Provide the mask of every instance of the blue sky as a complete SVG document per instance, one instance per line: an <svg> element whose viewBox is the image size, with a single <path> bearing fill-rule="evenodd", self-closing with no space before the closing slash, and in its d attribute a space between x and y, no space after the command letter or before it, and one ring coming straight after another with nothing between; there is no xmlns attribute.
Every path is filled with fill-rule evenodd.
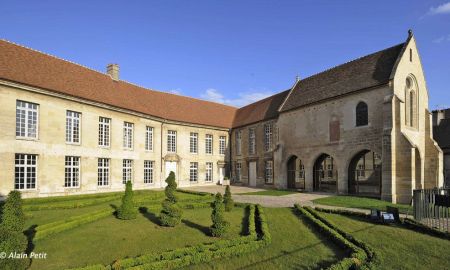
<svg viewBox="0 0 450 270"><path fill-rule="evenodd" d="M387 1L245 1L241 0L205 1L48 1L3 1L0 5L0 37L83 65L104 72L107 64L112 62L119 63L121 70L121 79L149 88L217 101L240 106L291 87L297 74L303 78L358 57L404 42L409 28L413 28L421 54L430 95L430 108L450 107L450 2L446 0L436 1L411 0Z"/></svg>

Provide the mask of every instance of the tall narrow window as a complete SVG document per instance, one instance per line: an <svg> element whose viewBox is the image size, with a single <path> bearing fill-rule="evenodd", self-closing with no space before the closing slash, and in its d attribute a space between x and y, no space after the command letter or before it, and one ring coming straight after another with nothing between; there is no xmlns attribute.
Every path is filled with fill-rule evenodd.
<svg viewBox="0 0 450 270"><path fill-rule="evenodd" d="M17 137L37 139L38 135L38 105L33 103L22 101L16 100L16 135Z"/></svg>
<svg viewBox="0 0 450 270"><path fill-rule="evenodd" d="M208 182L212 182L213 178L213 163L211 162L207 162L206 165L206 177L205 181Z"/></svg>
<svg viewBox="0 0 450 270"><path fill-rule="evenodd" d="M35 189L37 180L37 155L23 154L15 154L15 189L20 190Z"/></svg>
<svg viewBox="0 0 450 270"><path fill-rule="evenodd" d="M133 129L134 123L124 122L123 131L123 147L126 149L132 149L133 147Z"/></svg>
<svg viewBox="0 0 450 270"><path fill-rule="evenodd" d="M206 134L205 142L206 146L205 144L205 150L206 154L212 154L213 152L213 135L209 134Z"/></svg>
<svg viewBox="0 0 450 270"><path fill-rule="evenodd" d="M99 117L99 146L104 147L109 147L110 145L110 127L111 119L109 118Z"/></svg>
<svg viewBox="0 0 450 270"><path fill-rule="evenodd" d="M242 135L241 130L237 130L239 131L236 131L235 135L236 139L236 153L237 155L241 155L242 151L241 152L242 148L241 150L242 142Z"/></svg>
<svg viewBox="0 0 450 270"><path fill-rule="evenodd" d="M226 136L220 136L219 139L219 154L221 155L225 155L226 151Z"/></svg>
<svg viewBox="0 0 450 270"><path fill-rule="evenodd" d="M125 184L129 181L132 181L132 160L128 159L124 159L123 162L123 175L122 180L123 178L123 184Z"/></svg>
<svg viewBox="0 0 450 270"><path fill-rule="evenodd" d="M70 156L66 156L65 159L65 187L79 187L80 183L79 178L80 180L80 157Z"/></svg>
<svg viewBox="0 0 450 270"><path fill-rule="evenodd" d="M146 160L144 162L144 183L148 184L152 184L153 182L153 177L154 161Z"/></svg>
<svg viewBox="0 0 450 270"><path fill-rule="evenodd" d="M265 183L268 184L272 184L273 182L273 161L265 161Z"/></svg>
<svg viewBox="0 0 450 270"><path fill-rule="evenodd" d="M364 102L359 102L356 107L356 126L364 126L368 125L368 107L366 103Z"/></svg>
<svg viewBox="0 0 450 270"><path fill-rule="evenodd" d="M264 125L265 136L264 141L265 150L266 152L272 150L273 134L273 127L271 123Z"/></svg>
<svg viewBox="0 0 450 270"><path fill-rule="evenodd" d="M196 162L191 162L190 165L190 182L197 182L198 180L198 163Z"/></svg>
<svg viewBox="0 0 450 270"><path fill-rule="evenodd" d="M249 155L253 155L256 154L256 147L255 128L250 128L249 131L249 147L248 149Z"/></svg>
<svg viewBox="0 0 450 270"><path fill-rule="evenodd" d="M406 125L412 127L417 127L418 125L418 117L417 113L418 103L417 101L418 97L418 92L414 82L412 78L408 77L406 80L406 93L405 97L406 101L405 102L406 106L405 107L405 111Z"/></svg>
<svg viewBox="0 0 450 270"><path fill-rule="evenodd" d="M416 126L415 125L415 108L416 106L415 93L414 91L410 91L410 95L409 100L410 102L409 106L410 110L410 121L409 125L412 127Z"/></svg>
<svg viewBox="0 0 450 270"><path fill-rule="evenodd" d="M148 151L153 151L153 127L147 126L146 125L146 129L145 146L145 150Z"/></svg>
<svg viewBox="0 0 450 270"><path fill-rule="evenodd" d="M167 140L167 151L170 153L175 153L176 151L176 131L170 130L168 131Z"/></svg>
<svg viewBox="0 0 450 270"><path fill-rule="evenodd" d="M190 153L197 154L198 152L198 133L195 133L191 132L190 135Z"/></svg>
<svg viewBox="0 0 450 270"><path fill-rule="evenodd" d="M66 114L66 142L69 143L79 144L80 142L80 130L81 126L80 123L81 119L81 115L80 113L71 111L67 111Z"/></svg>
<svg viewBox="0 0 450 270"><path fill-rule="evenodd" d="M98 186L108 186L109 184L110 166L109 168L110 163L110 160L106 158L99 158L98 161Z"/></svg>
<svg viewBox="0 0 450 270"><path fill-rule="evenodd" d="M236 176L236 182L241 182L242 165L242 163L238 162L237 161L235 170Z"/></svg>

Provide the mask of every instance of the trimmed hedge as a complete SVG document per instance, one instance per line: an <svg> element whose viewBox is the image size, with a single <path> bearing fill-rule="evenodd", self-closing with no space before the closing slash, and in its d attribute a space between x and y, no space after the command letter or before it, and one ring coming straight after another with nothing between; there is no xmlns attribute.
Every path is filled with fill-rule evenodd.
<svg viewBox="0 0 450 270"><path fill-rule="evenodd" d="M95 265L93 265L82 267L69 269L72 270L111 270L111 267L110 266L106 266L99 264Z"/></svg>
<svg viewBox="0 0 450 270"><path fill-rule="evenodd" d="M127 181L126 186L125 193L123 197L122 198L122 202L121 206L117 209L117 216L119 219L126 220L136 219L138 211L137 211L133 197L134 197L133 194L132 185L131 181Z"/></svg>
<svg viewBox="0 0 450 270"><path fill-rule="evenodd" d="M216 195L215 200L211 206L212 206L211 220L213 224L210 228L211 235L215 237L220 237L224 235L228 229L229 227L229 223L225 220L224 216L225 208L223 201L222 195L218 192Z"/></svg>
<svg viewBox="0 0 450 270"><path fill-rule="evenodd" d="M450 233L437 230L424 225L414 220L407 218L406 217L403 221L402 225L408 229L413 230L417 232L422 233L441 238L445 239L450 240Z"/></svg>
<svg viewBox="0 0 450 270"><path fill-rule="evenodd" d="M255 208L255 217L256 229L259 234L260 239L266 244L270 244L271 242L271 236L267 222L267 220L263 210L262 206L258 204Z"/></svg>
<svg viewBox="0 0 450 270"><path fill-rule="evenodd" d="M366 218L370 218L370 215L360 212L352 211L341 209L332 209L317 207L314 208L314 209L321 212L328 213L343 215L357 217Z"/></svg>
<svg viewBox="0 0 450 270"><path fill-rule="evenodd" d="M189 194L201 196L206 196L213 197L214 195L214 194L206 192L202 192L189 190L180 189L176 189L177 192Z"/></svg>

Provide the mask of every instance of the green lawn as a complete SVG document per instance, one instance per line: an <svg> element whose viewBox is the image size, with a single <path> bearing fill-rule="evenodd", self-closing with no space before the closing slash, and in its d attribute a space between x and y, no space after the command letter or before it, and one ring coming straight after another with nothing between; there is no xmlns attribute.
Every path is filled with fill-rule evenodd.
<svg viewBox="0 0 450 270"><path fill-rule="evenodd" d="M386 206L391 206L399 208L400 213L407 213L412 214L412 206L408 205L400 204L394 204L384 201L376 199L360 197L350 196L332 196L330 197L320 198L312 201L316 204L320 204L324 205L346 207L353 208L372 209L374 208L382 210L386 210Z"/></svg>
<svg viewBox="0 0 450 270"><path fill-rule="evenodd" d="M263 190L265 191L252 192L236 194L237 195L257 195L274 196L281 196L298 193L299 192L287 190Z"/></svg>
<svg viewBox="0 0 450 270"><path fill-rule="evenodd" d="M367 243L373 248L380 258L381 264L380 269L450 269L450 241L412 231L395 225L377 225L360 219L347 217L341 215L320 213L320 214L345 231L352 234L357 238Z"/></svg>

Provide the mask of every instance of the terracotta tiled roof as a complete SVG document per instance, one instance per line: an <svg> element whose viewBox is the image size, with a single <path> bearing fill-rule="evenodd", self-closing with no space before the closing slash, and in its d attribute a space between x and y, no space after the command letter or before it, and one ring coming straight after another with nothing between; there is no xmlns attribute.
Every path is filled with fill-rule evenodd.
<svg viewBox="0 0 450 270"><path fill-rule="evenodd" d="M110 76L64 60L30 49L0 39L0 78L6 80L46 89L52 91L101 103L169 120L219 127L226 128L231 128L234 116L237 108L207 101L147 89L122 81L113 81Z"/></svg>
<svg viewBox="0 0 450 270"><path fill-rule="evenodd" d="M281 105L285 99L290 90L287 90L274 95L241 108L237 112L233 123L233 127L238 127L247 125L265 120L272 119L278 117L278 110Z"/></svg>
<svg viewBox="0 0 450 270"><path fill-rule="evenodd" d="M288 97L281 110L281 112L290 110L330 98L347 94L355 91L383 84L388 82L392 71L405 43L403 43L393 47L365 56L322 72L299 81Z"/></svg>

